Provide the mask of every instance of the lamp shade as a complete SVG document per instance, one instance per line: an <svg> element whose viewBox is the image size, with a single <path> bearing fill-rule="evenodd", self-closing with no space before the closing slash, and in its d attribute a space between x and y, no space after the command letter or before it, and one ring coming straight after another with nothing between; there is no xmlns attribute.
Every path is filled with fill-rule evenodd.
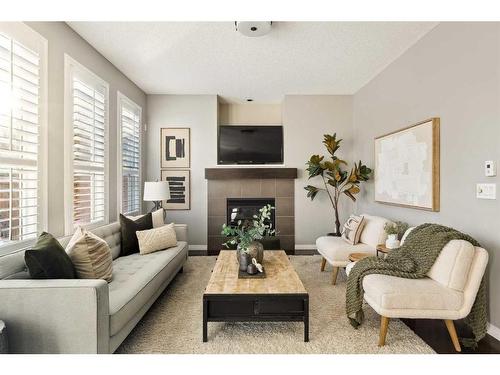
<svg viewBox="0 0 500 375"><path fill-rule="evenodd" d="M170 198L170 194L169 183L166 181L159 181L155 182L145 182L144 190L144 194L143 201L159 201L166 200Z"/></svg>

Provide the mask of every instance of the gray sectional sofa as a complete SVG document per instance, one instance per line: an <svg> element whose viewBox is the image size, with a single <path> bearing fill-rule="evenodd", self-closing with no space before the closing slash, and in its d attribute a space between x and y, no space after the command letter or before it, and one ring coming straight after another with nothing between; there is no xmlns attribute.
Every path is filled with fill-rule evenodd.
<svg viewBox="0 0 500 375"><path fill-rule="evenodd" d="M0 317L6 324L9 336L9 352L14 353L113 353L119 346L178 272L182 271L183 266L188 257L187 226L177 224L175 228L178 243L176 247L146 255L136 254L120 257L120 223L113 223L91 231L109 243L113 257L113 278L110 284L103 280L85 279L63 280L43 280L21 279L24 269L24 250L0 256ZM59 239L63 246L67 245L69 237Z"/></svg>

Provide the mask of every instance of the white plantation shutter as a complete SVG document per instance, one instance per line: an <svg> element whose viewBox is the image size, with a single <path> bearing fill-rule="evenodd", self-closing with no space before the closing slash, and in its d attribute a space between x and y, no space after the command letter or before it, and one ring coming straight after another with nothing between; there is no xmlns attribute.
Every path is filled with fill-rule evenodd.
<svg viewBox="0 0 500 375"><path fill-rule="evenodd" d="M119 96L119 115L121 139L121 177L122 197L121 205L123 214L132 215L136 215L140 213L141 209L141 181L140 166L141 162L140 158L141 128L141 107L137 105L123 96Z"/></svg>
<svg viewBox="0 0 500 375"><path fill-rule="evenodd" d="M106 222L107 218L106 192L107 188L106 180L107 124L107 107L108 87L105 82L101 82L86 71L80 71L77 66L72 65L70 78L70 96L71 106L67 108L71 111L72 143L72 174L71 191L73 206L72 204L70 233L76 225L102 224Z"/></svg>
<svg viewBox="0 0 500 375"><path fill-rule="evenodd" d="M39 52L31 50L13 38L0 32L0 247L13 242L27 240L36 237L40 226L40 208L39 159L40 133L41 56Z"/></svg>

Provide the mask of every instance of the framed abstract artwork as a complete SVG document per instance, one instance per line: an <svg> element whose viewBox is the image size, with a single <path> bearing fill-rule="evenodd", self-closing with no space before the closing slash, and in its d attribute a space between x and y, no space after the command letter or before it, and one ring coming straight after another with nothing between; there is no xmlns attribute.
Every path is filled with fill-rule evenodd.
<svg viewBox="0 0 500 375"><path fill-rule="evenodd" d="M163 202L163 207L167 210L190 210L190 170L179 170L161 170L161 180L169 182L170 194L170 199Z"/></svg>
<svg viewBox="0 0 500 375"><path fill-rule="evenodd" d="M432 118L413 125L379 137L375 138L375 201L382 203L432 211L439 211L440 201L440 118Z"/></svg>
<svg viewBox="0 0 500 375"><path fill-rule="evenodd" d="M190 128L161 128L160 132L161 146L160 144L161 162L160 168L190 168Z"/></svg>

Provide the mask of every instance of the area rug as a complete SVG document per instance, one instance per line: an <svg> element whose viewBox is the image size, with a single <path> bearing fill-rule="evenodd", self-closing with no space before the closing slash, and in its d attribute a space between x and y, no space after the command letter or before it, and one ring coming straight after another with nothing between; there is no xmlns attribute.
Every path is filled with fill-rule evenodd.
<svg viewBox="0 0 500 375"><path fill-rule="evenodd" d="M212 257L197 256L189 258L184 267L184 273L178 274L173 281L118 349L116 353L187 353L200 354L204 353L223 354L296 354L300 353L311 354L329 353L335 354L372 353L435 353L432 349L409 328L399 320L391 320L385 346L381 348L377 346L379 331L380 318L368 305L364 305L365 323L356 330L349 323L345 315L345 275L340 274L336 286L331 285L331 269L320 272L321 257L317 256L292 256L291 261L310 296L310 342L303 342L303 323L290 322L282 323L208 323L208 343L202 343L202 297L204 289L210 277L216 258Z"/></svg>

